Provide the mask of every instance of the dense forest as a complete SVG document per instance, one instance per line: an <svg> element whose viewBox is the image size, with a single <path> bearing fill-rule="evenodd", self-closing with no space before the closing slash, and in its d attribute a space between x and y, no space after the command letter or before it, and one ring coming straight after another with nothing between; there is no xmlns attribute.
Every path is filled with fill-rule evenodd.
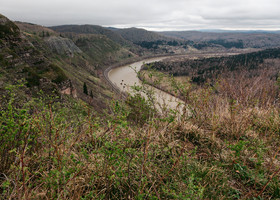
<svg viewBox="0 0 280 200"><path fill-rule="evenodd" d="M178 46L185 45L185 46L189 44L191 44L191 42L189 41L177 41L175 40L171 41L161 40L157 40L155 41L146 41L136 42L136 44L144 48L150 49L154 48L155 49L159 48L159 45Z"/></svg>
<svg viewBox="0 0 280 200"><path fill-rule="evenodd" d="M277 60L275 59L280 58L280 51L279 47L274 49L269 49L261 51L251 53L229 56L215 57L196 59L186 59L178 61L169 61L167 60L153 63L149 67L169 74L175 76L190 76L193 82L200 84L204 83L208 80L216 78L224 72L226 71L231 72L239 70L255 70L264 67L265 63L270 59ZM275 78L278 74L278 71L276 69L275 74L271 75ZM270 70L273 68L280 68L276 65L272 65L274 66L270 66Z"/></svg>
<svg viewBox="0 0 280 200"><path fill-rule="evenodd" d="M168 41L164 40L148 41L142 41L136 42L134 43L144 48L151 49L155 49L159 48L159 45L178 46L183 46L185 49L189 45L199 50L201 50L208 47L223 47L227 49L233 48L237 48L241 49L244 48L243 42L241 40L237 41L228 41L220 39L216 40L212 40L205 42L195 42L187 40L176 40Z"/></svg>
<svg viewBox="0 0 280 200"><path fill-rule="evenodd" d="M220 39L216 39L218 40L213 40L197 42L193 44L193 48L194 47L200 50L204 48L209 47L221 46L228 49L233 48L242 48L240 49L244 48L244 46L242 40L234 41L228 41Z"/></svg>
<svg viewBox="0 0 280 200"><path fill-rule="evenodd" d="M207 43L217 44L221 45L225 47L227 46L249 48L275 48L279 47L280 41L280 37L279 32L275 31L276 32L262 31L217 31L219 32L213 31L170 31L166 32L159 32L163 35L184 40L190 40L196 43L206 44Z"/></svg>

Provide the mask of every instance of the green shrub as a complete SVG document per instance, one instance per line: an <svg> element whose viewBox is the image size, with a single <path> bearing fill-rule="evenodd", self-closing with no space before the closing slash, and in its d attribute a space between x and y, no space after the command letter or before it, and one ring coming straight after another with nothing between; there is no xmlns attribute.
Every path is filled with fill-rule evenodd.
<svg viewBox="0 0 280 200"><path fill-rule="evenodd" d="M54 64L51 64L47 67L51 69L50 70L54 72L54 77L50 80L53 80L51 81L58 84L63 82L67 80L68 78L65 74L63 70L61 68Z"/></svg>

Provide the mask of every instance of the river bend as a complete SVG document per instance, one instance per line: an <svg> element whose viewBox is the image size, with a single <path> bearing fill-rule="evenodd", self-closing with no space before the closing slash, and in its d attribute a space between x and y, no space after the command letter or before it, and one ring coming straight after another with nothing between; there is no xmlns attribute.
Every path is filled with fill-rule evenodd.
<svg viewBox="0 0 280 200"><path fill-rule="evenodd" d="M142 84L141 80L137 77L137 73L141 68L141 66L145 63L149 63L161 60L165 58L163 57L159 58L154 58L142 60L131 64L111 69L108 73L109 82L110 80L120 91L132 93L132 90L130 86L132 86L136 85L141 86ZM157 106L156 106L159 110L163 111L162 108L182 110L183 105L179 105L184 103L183 102L183 101L165 92L151 86L147 86L150 87L148 88L153 90L154 95Z"/></svg>

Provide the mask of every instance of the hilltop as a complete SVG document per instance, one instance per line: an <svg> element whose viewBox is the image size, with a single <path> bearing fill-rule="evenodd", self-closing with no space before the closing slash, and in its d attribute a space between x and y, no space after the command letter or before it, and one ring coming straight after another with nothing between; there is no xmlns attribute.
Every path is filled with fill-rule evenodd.
<svg viewBox="0 0 280 200"><path fill-rule="evenodd" d="M134 28L127 28L125 29L113 29L113 31L119 34L124 38L134 43L137 43L145 41L148 42L154 42L160 40L166 41L170 41L173 39L169 37L166 37L155 32L148 31L144 29Z"/></svg>
<svg viewBox="0 0 280 200"><path fill-rule="evenodd" d="M128 45L130 44L128 41L121 37L122 36L108 29L101 26L95 25L61 25L63 26L58 26L48 27L51 29L57 32L65 33L69 32L68 33L87 34L103 35L110 39L111 40L121 45Z"/></svg>

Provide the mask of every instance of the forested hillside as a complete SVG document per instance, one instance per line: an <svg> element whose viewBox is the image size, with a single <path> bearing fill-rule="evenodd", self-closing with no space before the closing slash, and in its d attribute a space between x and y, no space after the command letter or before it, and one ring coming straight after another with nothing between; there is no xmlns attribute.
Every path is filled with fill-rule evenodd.
<svg viewBox="0 0 280 200"><path fill-rule="evenodd" d="M278 62L280 58L280 48L274 49L269 49L252 53L242 54L231 56L213 57L209 58L195 59L185 59L177 61L176 60L157 62L150 65L151 68L161 71L166 72L174 76L189 76L193 82L200 84L207 82L207 80L212 80L219 77L219 76L226 72L242 71L246 71L248 70L252 72L252 75L256 73L257 70L266 67L275 72L270 77L276 79L278 75L279 69ZM275 64L272 64L271 60L273 60Z"/></svg>
<svg viewBox="0 0 280 200"><path fill-rule="evenodd" d="M279 32L247 32L237 31L211 32L189 31L171 31L169 32L159 32L163 35L169 37L173 37L178 38L189 41L192 41L196 43L201 43L201 45L214 45L218 44L223 46L227 48L229 47L244 48L273 48L280 47L280 36ZM203 46L198 46L201 48Z"/></svg>

